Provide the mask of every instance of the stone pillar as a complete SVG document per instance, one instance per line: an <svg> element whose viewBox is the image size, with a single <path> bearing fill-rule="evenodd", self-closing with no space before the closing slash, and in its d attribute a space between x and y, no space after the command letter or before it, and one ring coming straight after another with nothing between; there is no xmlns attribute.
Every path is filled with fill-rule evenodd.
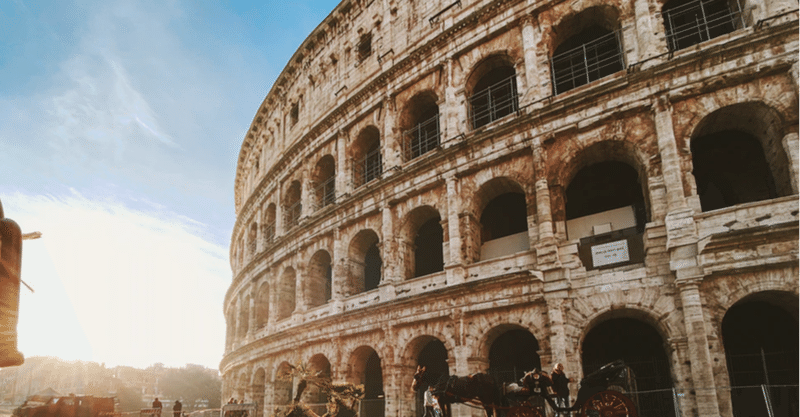
<svg viewBox="0 0 800 417"><path fill-rule="evenodd" d="M566 289L545 293L547 309L548 321L550 325L550 330L549 335L551 352L550 351L552 363L560 362L566 366L569 362L567 343L565 325L565 321L563 307L563 300L569 299ZM542 363L543 368L548 364Z"/></svg>
<svg viewBox="0 0 800 417"><path fill-rule="evenodd" d="M560 268L560 262L558 258L558 250L554 233L550 192L546 174L546 169L543 152L545 151L541 145L541 138L535 138L532 142L533 164L534 181L536 204L536 208L538 220L538 237L537 242L534 246L539 264L545 269Z"/></svg>
<svg viewBox="0 0 800 417"><path fill-rule="evenodd" d="M720 411L716 393L712 359L708 347L708 339L699 286L702 276L692 276L682 277L681 271L677 271L676 283L679 290L687 336L688 351L695 402L698 417L711 417L720 415Z"/></svg>
<svg viewBox="0 0 800 417"><path fill-rule="evenodd" d="M458 91L458 86L454 85L454 79L455 67L453 58L447 58L444 65L444 69L445 75L444 80L445 84L444 89L444 101L440 106L440 117L441 137L443 142L454 138L464 131L459 129L461 120L466 120L466 113L463 111L464 107L463 103L459 103L459 99L463 99L463 89L460 95ZM449 143L444 146L451 146Z"/></svg>
<svg viewBox="0 0 800 417"><path fill-rule="evenodd" d="M331 297L332 309L332 313L338 313L343 311L343 300L346 296L345 291L347 287L347 282L349 273L348 252L347 242L342 241L343 238L341 230L337 228L334 232L332 268L332 292Z"/></svg>
<svg viewBox="0 0 800 417"><path fill-rule="evenodd" d="M391 168L402 166L403 162L402 155L402 146L401 133L396 131L395 115L396 111L395 104L395 98L392 96L387 96L383 102L381 113L383 129L381 141L382 141L383 170L382 178L388 177L397 172Z"/></svg>
<svg viewBox="0 0 800 417"><path fill-rule="evenodd" d="M335 186L337 193L337 200L346 196L351 192L349 179L351 175L351 169L348 163L347 156L347 136L344 131L340 130L337 135L336 144L336 150L337 168L336 173Z"/></svg>
<svg viewBox="0 0 800 417"><path fill-rule="evenodd" d="M255 306L257 293L257 281L250 282L250 295L248 298L249 303L248 314L248 330L247 334L248 340L253 340L255 331L257 330L256 325L256 310Z"/></svg>
<svg viewBox="0 0 800 417"><path fill-rule="evenodd" d="M660 156L661 156L662 174L666 188L667 200L667 211L671 213L677 210L685 209L687 205L684 195L683 187L684 188L681 165L676 143L672 120L672 110L669 98L665 95L658 96L652 106L654 114L656 131Z"/></svg>
<svg viewBox="0 0 800 417"><path fill-rule="evenodd" d="M798 7L798 2L794 0L767 0L766 2L767 16L764 17L772 17L791 10L796 10Z"/></svg>
<svg viewBox="0 0 800 417"><path fill-rule="evenodd" d="M307 268L306 264L302 263L298 263L293 266L295 270L295 308L291 316L296 316L305 312L308 308L308 303L306 298L305 287Z"/></svg>
<svg viewBox="0 0 800 417"><path fill-rule="evenodd" d="M636 28L636 38L638 49L638 60L643 61L668 51L667 43L664 40L664 28L663 23L657 21L661 14L652 14L650 10L660 10L661 6L652 2L651 0L635 0L634 6L635 10Z"/></svg>
<svg viewBox="0 0 800 417"><path fill-rule="evenodd" d="M398 271L396 254L397 252L397 245L394 227L394 214L390 206L387 204L381 208L382 220L381 229L382 241L379 245L383 265L382 278L379 287L380 298L381 302L387 301L395 298L395 285L402 280Z"/></svg>
<svg viewBox="0 0 800 417"><path fill-rule="evenodd" d="M457 284L465 281L466 272L464 267L465 259L462 247L462 241L459 218L459 212L461 208L460 200L459 185L457 180L453 174L445 178L446 185L447 211L447 234L449 239L448 246L449 251L445 255L445 268L447 272L447 280L448 284Z"/></svg>
<svg viewBox="0 0 800 417"><path fill-rule="evenodd" d="M529 15L522 18L522 40L524 56L525 70L525 77L527 84L527 89L520 101L523 106L544 98L550 95L550 78L549 69L546 51L539 51L538 45L541 43L542 32L539 26L538 21L535 17Z"/></svg>
<svg viewBox="0 0 800 417"><path fill-rule="evenodd" d="M303 170L300 175L301 193L300 198L301 206L301 210L299 218L302 219L310 216L314 211L313 193L311 192L312 184L308 170Z"/></svg>
<svg viewBox="0 0 800 417"><path fill-rule="evenodd" d="M798 177L800 170L798 167L798 132L792 132L783 137L783 145L789 161L789 165L792 190L794 194L798 194Z"/></svg>

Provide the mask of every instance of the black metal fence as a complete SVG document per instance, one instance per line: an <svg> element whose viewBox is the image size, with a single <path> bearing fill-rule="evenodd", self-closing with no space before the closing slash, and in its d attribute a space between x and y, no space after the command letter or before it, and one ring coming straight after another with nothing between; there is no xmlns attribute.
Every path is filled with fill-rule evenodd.
<svg viewBox="0 0 800 417"><path fill-rule="evenodd" d="M314 189L314 193L316 197L316 205L315 209L318 210L327 206L331 204L335 203L335 178L333 176L323 181Z"/></svg>
<svg viewBox="0 0 800 417"><path fill-rule="evenodd" d="M353 183L356 188L361 186L375 179L380 178L382 171L382 160L379 147L367 153L362 159L353 160Z"/></svg>
<svg viewBox="0 0 800 417"><path fill-rule="evenodd" d="M669 9L665 9L662 13L666 30L666 34L669 50L674 51L686 48L702 42L734 31L746 27L745 13L738 1L716 0L695 0Z"/></svg>
<svg viewBox="0 0 800 417"><path fill-rule="evenodd" d="M473 95L470 99L470 115L473 128L478 128L508 115L519 111L518 96L516 81L516 74L500 81Z"/></svg>
<svg viewBox="0 0 800 417"><path fill-rule="evenodd" d="M582 45L554 56L550 60L554 96L559 94L615 73L625 68L625 64L620 31L614 31Z"/></svg>
<svg viewBox="0 0 800 417"><path fill-rule="evenodd" d="M404 157L405 161L409 161L427 153L437 148L440 144L440 133L439 116L438 114L433 117L416 125L415 127L403 133L403 141Z"/></svg>

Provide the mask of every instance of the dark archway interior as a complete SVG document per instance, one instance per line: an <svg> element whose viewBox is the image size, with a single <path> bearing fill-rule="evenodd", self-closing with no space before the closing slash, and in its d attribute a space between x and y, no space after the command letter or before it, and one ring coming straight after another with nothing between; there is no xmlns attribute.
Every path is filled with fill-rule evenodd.
<svg viewBox="0 0 800 417"><path fill-rule="evenodd" d="M500 195L491 200L484 209L480 219L482 228L481 233L481 241L485 242L507 236L527 231L527 211L525 195L523 193L509 192Z"/></svg>
<svg viewBox="0 0 800 417"><path fill-rule="evenodd" d="M745 203L765 200L777 197L774 181L759 141L746 133L735 131L723 131L698 138L692 141L692 157L697 188L703 212Z"/></svg>
<svg viewBox="0 0 800 417"><path fill-rule="evenodd" d="M423 94L414 98L410 104L405 116L403 132L404 150L406 160L410 160L420 156L438 147L440 143L439 132L439 109L436 103L436 97L432 94Z"/></svg>
<svg viewBox="0 0 800 417"><path fill-rule="evenodd" d="M637 227L643 229L647 219L647 215L641 185L638 178L638 173L630 165L615 161L606 161L587 166L580 170L570 183L566 190L566 216L568 220L627 206L634 206Z"/></svg>
<svg viewBox="0 0 800 417"><path fill-rule="evenodd" d="M470 99L472 114L472 124L475 129L518 111L516 80L516 72L513 66L503 65L492 69L480 78L473 90L473 94Z"/></svg>
<svg viewBox="0 0 800 417"><path fill-rule="evenodd" d="M619 359L623 360L632 370L635 377L637 391L654 391L649 393L639 393L638 398L638 410L640 415L670 417L675 415L671 391L655 391L653 390L669 390L673 387L669 361L665 351L664 342L656 330L644 322L630 318L617 318L600 323L587 334L582 345L582 363L584 376L598 369L603 365ZM565 370L570 377L569 370Z"/></svg>
<svg viewBox="0 0 800 417"><path fill-rule="evenodd" d="M590 25L560 44L553 53L552 64L555 81L555 94L559 94L615 73L623 69L620 53L621 49L617 38L614 32L599 25Z"/></svg>
<svg viewBox="0 0 800 417"><path fill-rule="evenodd" d="M518 382L526 372L536 369L541 369L541 361L538 352L540 348L537 340L529 331L521 329L514 329L504 333L492 343L489 353L489 372L495 380L495 384Z"/></svg>
<svg viewBox="0 0 800 417"><path fill-rule="evenodd" d="M424 392L429 386L434 384L442 377L447 377L450 375L447 361L448 357L447 351L444 345L441 341L434 339L427 343L420 353L417 360L417 365L422 366L426 368L426 373L419 390L415 393L416 405L416 416L421 417L425 414L425 410L423 406L423 400Z"/></svg>
<svg viewBox="0 0 800 417"><path fill-rule="evenodd" d="M443 257L443 229L440 222L439 216L427 220L419 229L414 242L415 246L415 277L421 276L442 271L444 266Z"/></svg>
<svg viewBox="0 0 800 417"><path fill-rule="evenodd" d="M383 387L381 361L376 352L372 351L367 358L365 366L364 383L365 394L364 399L375 399L382 398L384 394Z"/></svg>
<svg viewBox="0 0 800 417"><path fill-rule="evenodd" d="M369 291L377 288L381 280L382 261L379 248L375 242L367 249L364 262L364 279L365 291Z"/></svg>
<svg viewBox="0 0 800 417"><path fill-rule="evenodd" d="M799 371L798 358L800 353L798 339L799 335L797 318L782 308L763 300L755 300L738 304L730 308L722 322L722 333L731 387L751 387L731 390L734 415L744 415L758 417L768 416L760 384L783 386L769 388L774 415L798 415L798 393L797 388ZM796 306L798 300L794 297L793 302Z"/></svg>

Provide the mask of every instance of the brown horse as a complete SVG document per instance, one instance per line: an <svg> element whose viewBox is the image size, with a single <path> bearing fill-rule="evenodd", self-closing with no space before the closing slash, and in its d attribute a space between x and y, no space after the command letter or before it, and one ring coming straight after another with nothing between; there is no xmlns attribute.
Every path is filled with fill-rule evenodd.
<svg viewBox="0 0 800 417"><path fill-rule="evenodd" d="M426 375L426 367L417 366L412 385L412 390L417 391L425 385L430 385L434 386L433 395L438 401L444 417L452 417L450 404L455 403L477 403L484 408L486 417L499 416L497 409L501 404L501 395L490 375L483 373L476 373L464 377L441 375L434 384L425 384L433 379Z"/></svg>

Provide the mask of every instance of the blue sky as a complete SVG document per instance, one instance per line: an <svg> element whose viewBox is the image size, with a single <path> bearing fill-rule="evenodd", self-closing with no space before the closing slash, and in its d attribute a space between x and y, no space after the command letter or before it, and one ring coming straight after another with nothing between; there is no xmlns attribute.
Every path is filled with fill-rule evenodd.
<svg viewBox="0 0 800 417"><path fill-rule="evenodd" d="M333 9L338 1L262 2L210 1L20 1L0 0L0 195L6 215L21 225L23 232L42 231L43 238L24 242L22 276L35 292L22 288L18 348L27 356L42 355L145 367L158 361L171 367L194 363L216 368L223 354L225 329L221 302L232 277L227 256L234 219L233 190L236 162L244 134L277 75L303 40Z"/></svg>

